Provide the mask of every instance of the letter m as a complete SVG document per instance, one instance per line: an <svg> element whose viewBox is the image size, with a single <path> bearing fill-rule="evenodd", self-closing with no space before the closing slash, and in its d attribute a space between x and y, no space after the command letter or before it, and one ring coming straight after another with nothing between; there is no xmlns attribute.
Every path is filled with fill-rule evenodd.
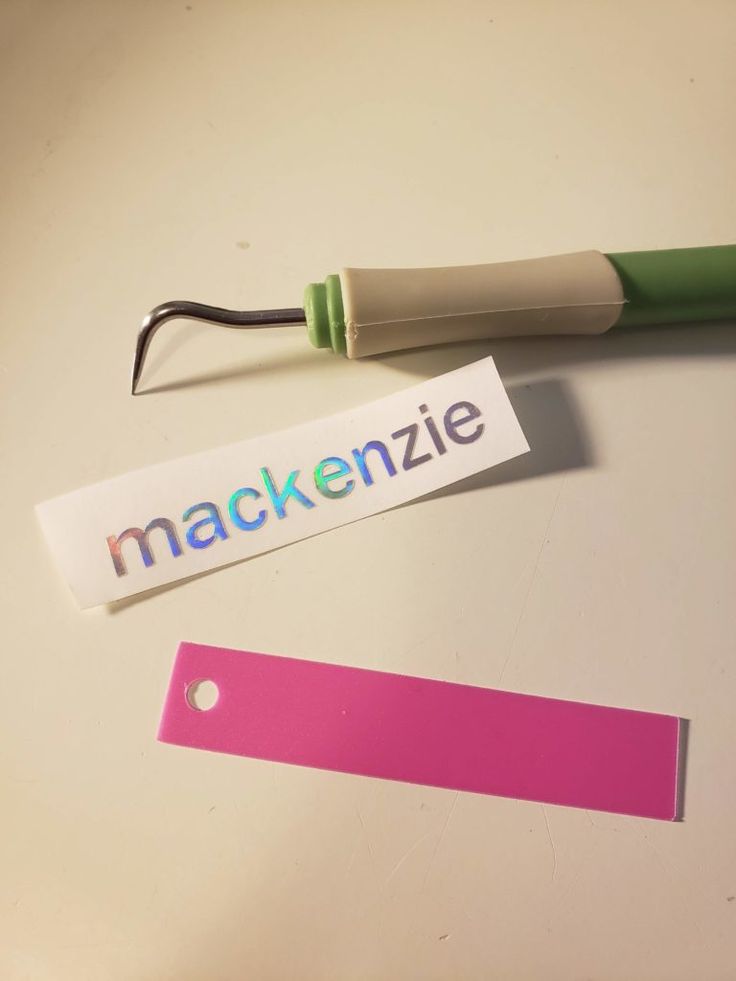
<svg viewBox="0 0 736 981"><path fill-rule="evenodd" d="M128 571L121 552L121 546L127 539L134 539L138 544L143 562L146 568L156 563L150 546L149 537L152 530L157 529L163 530L167 537L169 546L174 557L180 556L182 551L177 532L171 520L164 518L155 518L146 526L145 530L135 527L127 529L117 536L107 536L107 543L118 578L125 575Z"/></svg>

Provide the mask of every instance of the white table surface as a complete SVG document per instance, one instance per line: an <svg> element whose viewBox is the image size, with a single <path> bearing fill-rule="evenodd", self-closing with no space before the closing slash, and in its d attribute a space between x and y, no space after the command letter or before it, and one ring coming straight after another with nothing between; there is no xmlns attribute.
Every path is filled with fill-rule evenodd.
<svg viewBox="0 0 736 981"><path fill-rule="evenodd" d="M463 264L596 248L606 251L724 243L736 240L736 5L732 2L297 2L10 0L0 7L1 186L2 620L0 975L9 981L217 981L221 979L730 979L736 977L736 716L735 325L650 329L590 339L478 343L354 363L313 350L298 332L246 335L183 323L168 325L154 341L139 399L130 399L128 379L137 325L152 305L178 296L242 308L300 304L302 286L342 267ZM175 649L181 638L679 715L691 720L684 822L664 823L384 782L185 750L156 743L155 734ZM533 449L529 457L449 492L142 598L81 614L53 564L32 511L36 502L113 475L359 404L493 352Z"/></svg>

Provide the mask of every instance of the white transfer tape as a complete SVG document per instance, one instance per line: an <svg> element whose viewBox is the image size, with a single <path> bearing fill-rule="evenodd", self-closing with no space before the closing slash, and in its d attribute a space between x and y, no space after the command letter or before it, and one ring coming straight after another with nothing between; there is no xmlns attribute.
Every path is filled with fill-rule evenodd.
<svg viewBox="0 0 736 981"><path fill-rule="evenodd" d="M262 553L394 507L528 451L528 446L490 357L369 404L282 431L135 471L76 491L38 505L37 510L48 543L79 604L84 608L115 600Z"/></svg>

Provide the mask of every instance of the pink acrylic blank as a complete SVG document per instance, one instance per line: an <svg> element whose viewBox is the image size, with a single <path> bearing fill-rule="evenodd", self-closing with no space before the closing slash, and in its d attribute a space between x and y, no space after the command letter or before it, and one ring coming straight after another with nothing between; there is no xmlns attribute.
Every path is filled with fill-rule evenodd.
<svg viewBox="0 0 736 981"><path fill-rule="evenodd" d="M158 736L162 742L273 761L451 789L670 820L677 816L680 719L676 717L547 698L344 666L182 642L177 653ZM186 694L193 682L205 679L215 682L219 692L216 704L206 712L192 708Z"/></svg>

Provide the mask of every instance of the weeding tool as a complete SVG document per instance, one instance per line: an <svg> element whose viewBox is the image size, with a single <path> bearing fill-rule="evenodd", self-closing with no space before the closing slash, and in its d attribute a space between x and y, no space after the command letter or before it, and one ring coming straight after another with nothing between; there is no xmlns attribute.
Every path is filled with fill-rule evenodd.
<svg viewBox="0 0 736 981"><path fill-rule="evenodd" d="M345 269L338 275L329 275L325 282L306 286L303 307L254 311L235 311L187 301L173 301L159 305L144 318L137 340L131 390L135 394L151 339L164 322L174 319L191 319L239 329L265 328L277 325L306 324L308 338L316 348L329 348L352 359L405 349L477 339L541 335L597 335L615 327L736 319L736 245L606 254L596 251L484 265L415 269Z"/></svg>

